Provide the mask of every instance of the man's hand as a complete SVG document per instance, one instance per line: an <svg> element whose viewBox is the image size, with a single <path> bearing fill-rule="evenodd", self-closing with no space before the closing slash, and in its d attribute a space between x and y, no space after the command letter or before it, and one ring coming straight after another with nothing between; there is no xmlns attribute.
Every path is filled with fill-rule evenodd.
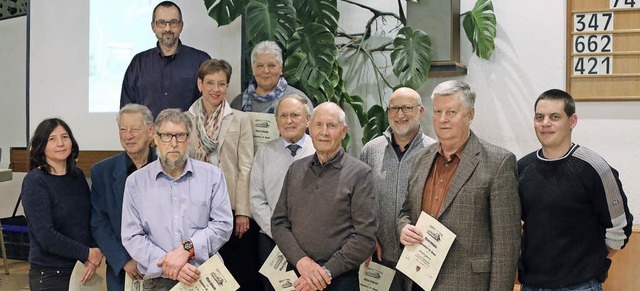
<svg viewBox="0 0 640 291"><path fill-rule="evenodd" d="M143 279L143 276L139 271L137 267L137 263L134 259L130 259L123 267L123 269L130 278L134 280L139 280Z"/></svg>
<svg viewBox="0 0 640 291"><path fill-rule="evenodd" d="M294 284L293 285L296 291L310 291L321 290L316 288L312 286L309 286L304 278L300 277L294 282Z"/></svg>
<svg viewBox="0 0 640 291"><path fill-rule="evenodd" d="M248 216L240 215L236 215L235 218L236 227L235 228L235 234L238 238L242 238L242 237L248 230L250 226L250 220Z"/></svg>
<svg viewBox="0 0 640 291"><path fill-rule="evenodd" d="M169 278L173 280L177 280L179 272L188 261L190 255L188 251L184 250L182 246L181 246L168 253L156 264L162 268L163 273Z"/></svg>
<svg viewBox="0 0 640 291"><path fill-rule="evenodd" d="M423 240L421 231L415 226L413 225L408 224L406 225L405 225L401 232L400 239L400 241L403 245L408 246L414 245L419 243Z"/></svg>
<svg viewBox="0 0 640 291"><path fill-rule="evenodd" d="M324 290L331 281L326 271L318 264L309 257L305 256L299 260L296 264L296 268L300 275L300 279L304 279L307 287L312 288L309 290ZM299 282L303 289L305 285ZM298 290L297 286L295 290Z"/></svg>
<svg viewBox="0 0 640 291"><path fill-rule="evenodd" d="M376 240L375 251L374 249L374 254L376 254L376 259L377 257L378 262L382 262L382 247L378 240ZM365 267L368 267L372 259L373 254L370 256L369 256L365 262Z"/></svg>
<svg viewBox="0 0 640 291"><path fill-rule="evenodd" d="M200 276L200 270L196 267L188 263L186 263L181 269L178 275L177 280L183 283L188 286L190 286L198 280Z"/></svg>

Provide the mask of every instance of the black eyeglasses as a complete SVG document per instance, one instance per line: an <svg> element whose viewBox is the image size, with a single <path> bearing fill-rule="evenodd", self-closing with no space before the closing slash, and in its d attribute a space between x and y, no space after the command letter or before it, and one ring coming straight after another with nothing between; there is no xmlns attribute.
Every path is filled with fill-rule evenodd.
<svg viewBox="0 0 640 291"><path fill-rule="evenodd" d="M160 28L165 28L168 23L171 28L175 28L178 27L181 22L182 24L182 21L173 19L175 20L168 21L162 20L157 20L155 21L155 25Z"/></svg>
<svg viewBox="0 0 640 291"><path fill-rule="evenodd" d="M188 133L178 133L174 134L168 133L157 133L160 138L161 141L167 143L171 142L171 140L175 137L177 142L185 142L187 139L189 135Z"/></svg>
<svg viewBox="0 0 640 291"><path fill-rule="evenodd" d="M389 106L388 109L391 114L397 114L400 110L405 114L407 114L413 112L413 111L416 106L406 105L402 105L404 106Z"/></svg>

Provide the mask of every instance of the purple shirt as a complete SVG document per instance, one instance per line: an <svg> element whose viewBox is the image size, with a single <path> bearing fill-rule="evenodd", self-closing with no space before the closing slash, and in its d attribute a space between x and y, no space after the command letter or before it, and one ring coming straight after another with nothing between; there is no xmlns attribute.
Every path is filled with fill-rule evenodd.
<svg viewBox="0 0 640 291"><path fill-rule="evenodd" d="M125 186L122 217L122 243L127 251L138 263L139 270L145 275L145 279L160 277L163 271L157 264L165 254L181 246L184 241L191 240L194 246L195 260L188 260L192 265L199 266L216 253L221 246L231 237L233 217L224 177L220 169L210 164L188 158L183 172L179 178L175 180L163 170L159 159L130 175Z"/></svg>

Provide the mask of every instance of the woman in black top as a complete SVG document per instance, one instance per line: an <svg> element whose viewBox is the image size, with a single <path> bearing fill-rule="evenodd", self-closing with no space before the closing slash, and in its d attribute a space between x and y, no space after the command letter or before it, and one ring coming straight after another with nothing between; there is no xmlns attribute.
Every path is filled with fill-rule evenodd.
<svg viewBox="0 0 640 291"><path fill-rule="evenodd" d="M75 160L78 156L79 149L70 129L63 120L52 118L43 121L39 124L30 142L30 171L24 178L21 195L25 212L29 225L30 248L29 259L30 264L29 283L31 290L68 290L71 273L77 260L83 262L85 267L81 280L83 284L93 276L102 259L102 253L92 238L90 230L90 191L83 172L76 165Z"/></svg>

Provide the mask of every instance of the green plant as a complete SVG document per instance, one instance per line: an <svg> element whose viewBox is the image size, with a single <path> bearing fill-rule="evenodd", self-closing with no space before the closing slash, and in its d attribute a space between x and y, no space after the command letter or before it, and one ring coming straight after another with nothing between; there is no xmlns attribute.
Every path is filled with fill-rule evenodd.
<svg viewBox="0 0 640 291"><path fill-rule="evenodd" d="M379 103L372 106L367 111L362 96L348 93L345 87L354 70L345 72L337 57L341 55L351 60L355 59L368 62L372 67L379 84L392 89L404 86L417 89L427 80L431 61L431 40L425 32L407 26L407 21L401 2L411 0L397 0L398 13L379 11L363 4L347 0L340 1L363 8L374 15L365 24L363 33L349 34L339 30L338 25L340 14L337 8L337 0L204 0L205 6L210 16L221 26L227 25L240 16L244 15L245 25L245 40L248 46L247 51L260 41L267 40L275 41L284 48L285 62L283 73L289 83L305 92L315 104L330 100L344 108L348 104L354 111L363 130L363 143L381 134L388 126L387 115L382 95L379 93ZM494 50L495 26L495 17L491 0L477 0L475 7L471 11L464 13L463 27L477 55L487 60ZM375 35L375 22L387 18L396 19L401 27L394 38L372 47L370 39ZM376 61L374 55L379 53L388 55L393 65L392 70L397 80L388 80L386 73ZM349 137L344 141L345 147L349 142Z"/></svg>

